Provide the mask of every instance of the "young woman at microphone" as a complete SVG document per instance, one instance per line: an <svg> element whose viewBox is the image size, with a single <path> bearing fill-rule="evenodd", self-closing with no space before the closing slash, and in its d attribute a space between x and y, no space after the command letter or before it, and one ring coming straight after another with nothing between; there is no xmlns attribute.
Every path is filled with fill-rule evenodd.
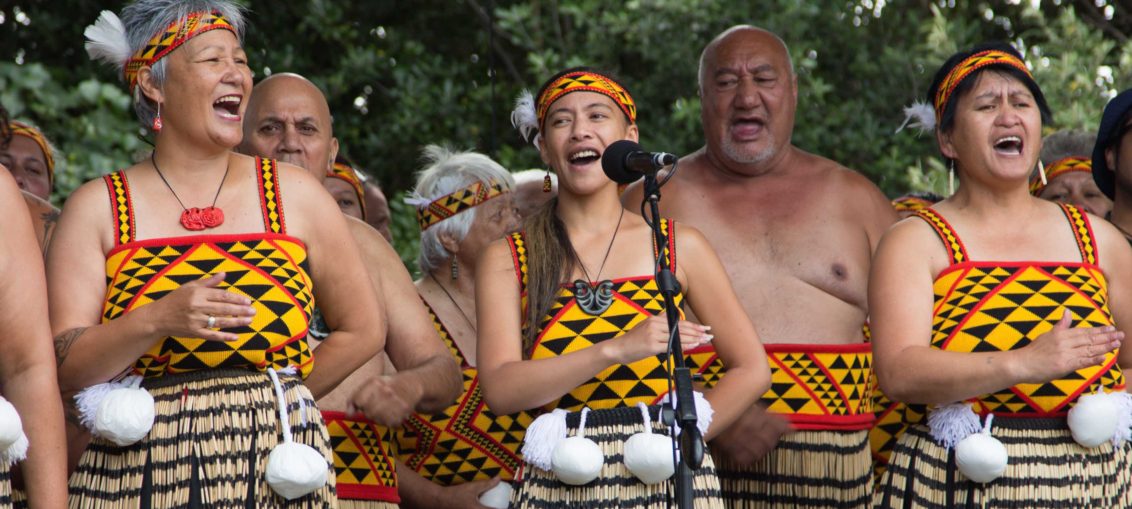
<svg viewBox="0 0 1132 509"><path fill-rule="evenodd" d="M587 68L571 68L551 77L534 97L525 92L517 102L512 122L534 143L547 167L558 175L558 196L524 222L522 231L489 246L478 260L476 287L480 376L487 404L497 415L530 409L544 414L529 428L523 450L528 469L511 499L512 507L535 508L573 502L589 507L665 507L673 491L672 477L638 466L649 453L673 457L670 441L650 439L655 448L626 447L626 439L638 432L668 433L657 417L657 406L669 390L668 326L654 274L659 263L667 264L680 284L676 304L689 303L702 324L679 321L682 350L700 366L717 354L727 365L727 374L696 405L706 440L727 427L769 387L769 372L765 355L753 326L737 300L719 260L699 230L661 219L669 240L666 246L655 246L652 231L641 216L621 206L616 185L602 170L602 153L616 140L638 140L637 109L627 89L608 74ZM712 461L706 457L694 480L695 507L723 507Z"/></svg>

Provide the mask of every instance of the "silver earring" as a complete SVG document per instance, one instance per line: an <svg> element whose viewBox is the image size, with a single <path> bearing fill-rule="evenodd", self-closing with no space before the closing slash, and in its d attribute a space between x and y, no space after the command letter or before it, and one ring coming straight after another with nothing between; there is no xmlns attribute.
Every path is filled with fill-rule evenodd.
<svg viewBox="0 0 1132 509"><path fill-rule="evenodd" d="M451 261L451 279L454 280L458 279L458 266L457 261L454 256Z"/></svg>

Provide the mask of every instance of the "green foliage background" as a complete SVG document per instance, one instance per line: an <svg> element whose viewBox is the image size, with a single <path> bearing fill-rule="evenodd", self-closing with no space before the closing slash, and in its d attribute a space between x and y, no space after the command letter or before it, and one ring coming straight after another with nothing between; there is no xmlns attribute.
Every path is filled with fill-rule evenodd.
<svg viewBox="0 0 1132 509"><path fill-rule="evenodd" d="M365 0L300 0L286 1L244 0L251 20L245 43L257 76L284 71L303 73L324 89L335 116L335 130L346 153L378 180L392 198L396 244L406 262L415 256L416 225L399 195L411 186L423 144L438 143L483 151L515 170L541 166L537 154L510 128L509 114L514 97L522 88L535 88L554 71L570 65L592 65L612 70L626 82L639 105L642 145L676 153L690 152L702 145L696 82L698 52L715 34L734 24L751 23L776 31L788 43L799 77L799 104L794 143L864 172L891 196L910 190L944 190L946 183L931 137L895 131L903 119L902 107L921 97L935 68L953 51L989 39L1009 41L1024 52L1056 115L1047 132L1060 128L1094 128L1107 99L1132 83L1132 15L1120 4L1103 0L1048 1L864 0L631 0L615 3L599 0ZM97 6L86 0L10 0L0 7L0 101L17 117L41 125L60 150L57 203L80 183L141 158L147 151L120 80L113 71L86 59L81 31L104 9L119 11L125 2L109 1Z"/></svg>

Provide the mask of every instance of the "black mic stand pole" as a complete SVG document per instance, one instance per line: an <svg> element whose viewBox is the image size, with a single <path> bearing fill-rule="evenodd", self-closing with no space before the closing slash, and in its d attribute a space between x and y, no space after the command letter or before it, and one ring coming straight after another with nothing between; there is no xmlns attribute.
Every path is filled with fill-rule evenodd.
<svg viewBox="0 0 1132 509"><path fill-rule="evenodd" d="M676 396L674 402L670 399L669 403L662 409L663 421L671 428L674 422L679 423L680 431L678 442L678 453L674 447L674 461L676 465L676 488L677 506L681 509L693 509L693 470L701 466L705 450L703 439L697 425L697 416L694 402L691 372L686 366L679 335L679 311L674 302L679 284L668 263L659 256L668 244L667 235L661 229L659 214L659 184L655 174L645 174L644 179L644 194L650 205L651 218L648 222L652 228L658 252L656 279L665 304L666 315L670 333L668 353L675 367L671 375L674 379ZM676 410L670 406L675 402Z"/></svg>

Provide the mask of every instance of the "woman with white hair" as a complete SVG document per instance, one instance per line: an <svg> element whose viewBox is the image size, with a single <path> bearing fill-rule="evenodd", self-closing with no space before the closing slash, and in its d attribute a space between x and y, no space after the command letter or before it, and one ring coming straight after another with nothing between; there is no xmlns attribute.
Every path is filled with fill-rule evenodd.
<svg viewBox="0 0 1132 509"><path fill-rule="evenodd" d="M324 213L338 207L315 179L301 168L235 153L242 138L241 123L251 89L251 74L242 45L243 17L236 4L221 0L141 0L124 8L121 19L106 10L86 32L90 54L124 72L140 121L154 133L155 147L150 158L81 187L70 197L49 253L48 286L61 390L84 390L77 399L82 421L93 429L95 438L83 453L70 485L72 507L335 507L334 485L326 427L314 402L382 348L385 326L372 284L355 276L365 270L341 215ZM316 300L333 332L320 345L316 362L307 343L308 322Z"/></svg>
<svg viewBox="0 0 1132 509"><path fill-rule="evenodd" d="M521 461L516 453L524 430L531 418L525 413L498 417L483 404L476 365L476 307L474 287L476 258L484 247L518 228L520 219L513 201L514 181L508 171L488 157L474 152L457 152L433 145L424 150L425 169L420 172L413 197L407 200L417 207L418 220L422 231L419 264L424 277L415 283L436 328L463 371L464 391L450 409L431 415L414 414L398 434L401 452L398 472L403 506L425 508L476 507L480 495L500 482L514 479Z"/></svg>

